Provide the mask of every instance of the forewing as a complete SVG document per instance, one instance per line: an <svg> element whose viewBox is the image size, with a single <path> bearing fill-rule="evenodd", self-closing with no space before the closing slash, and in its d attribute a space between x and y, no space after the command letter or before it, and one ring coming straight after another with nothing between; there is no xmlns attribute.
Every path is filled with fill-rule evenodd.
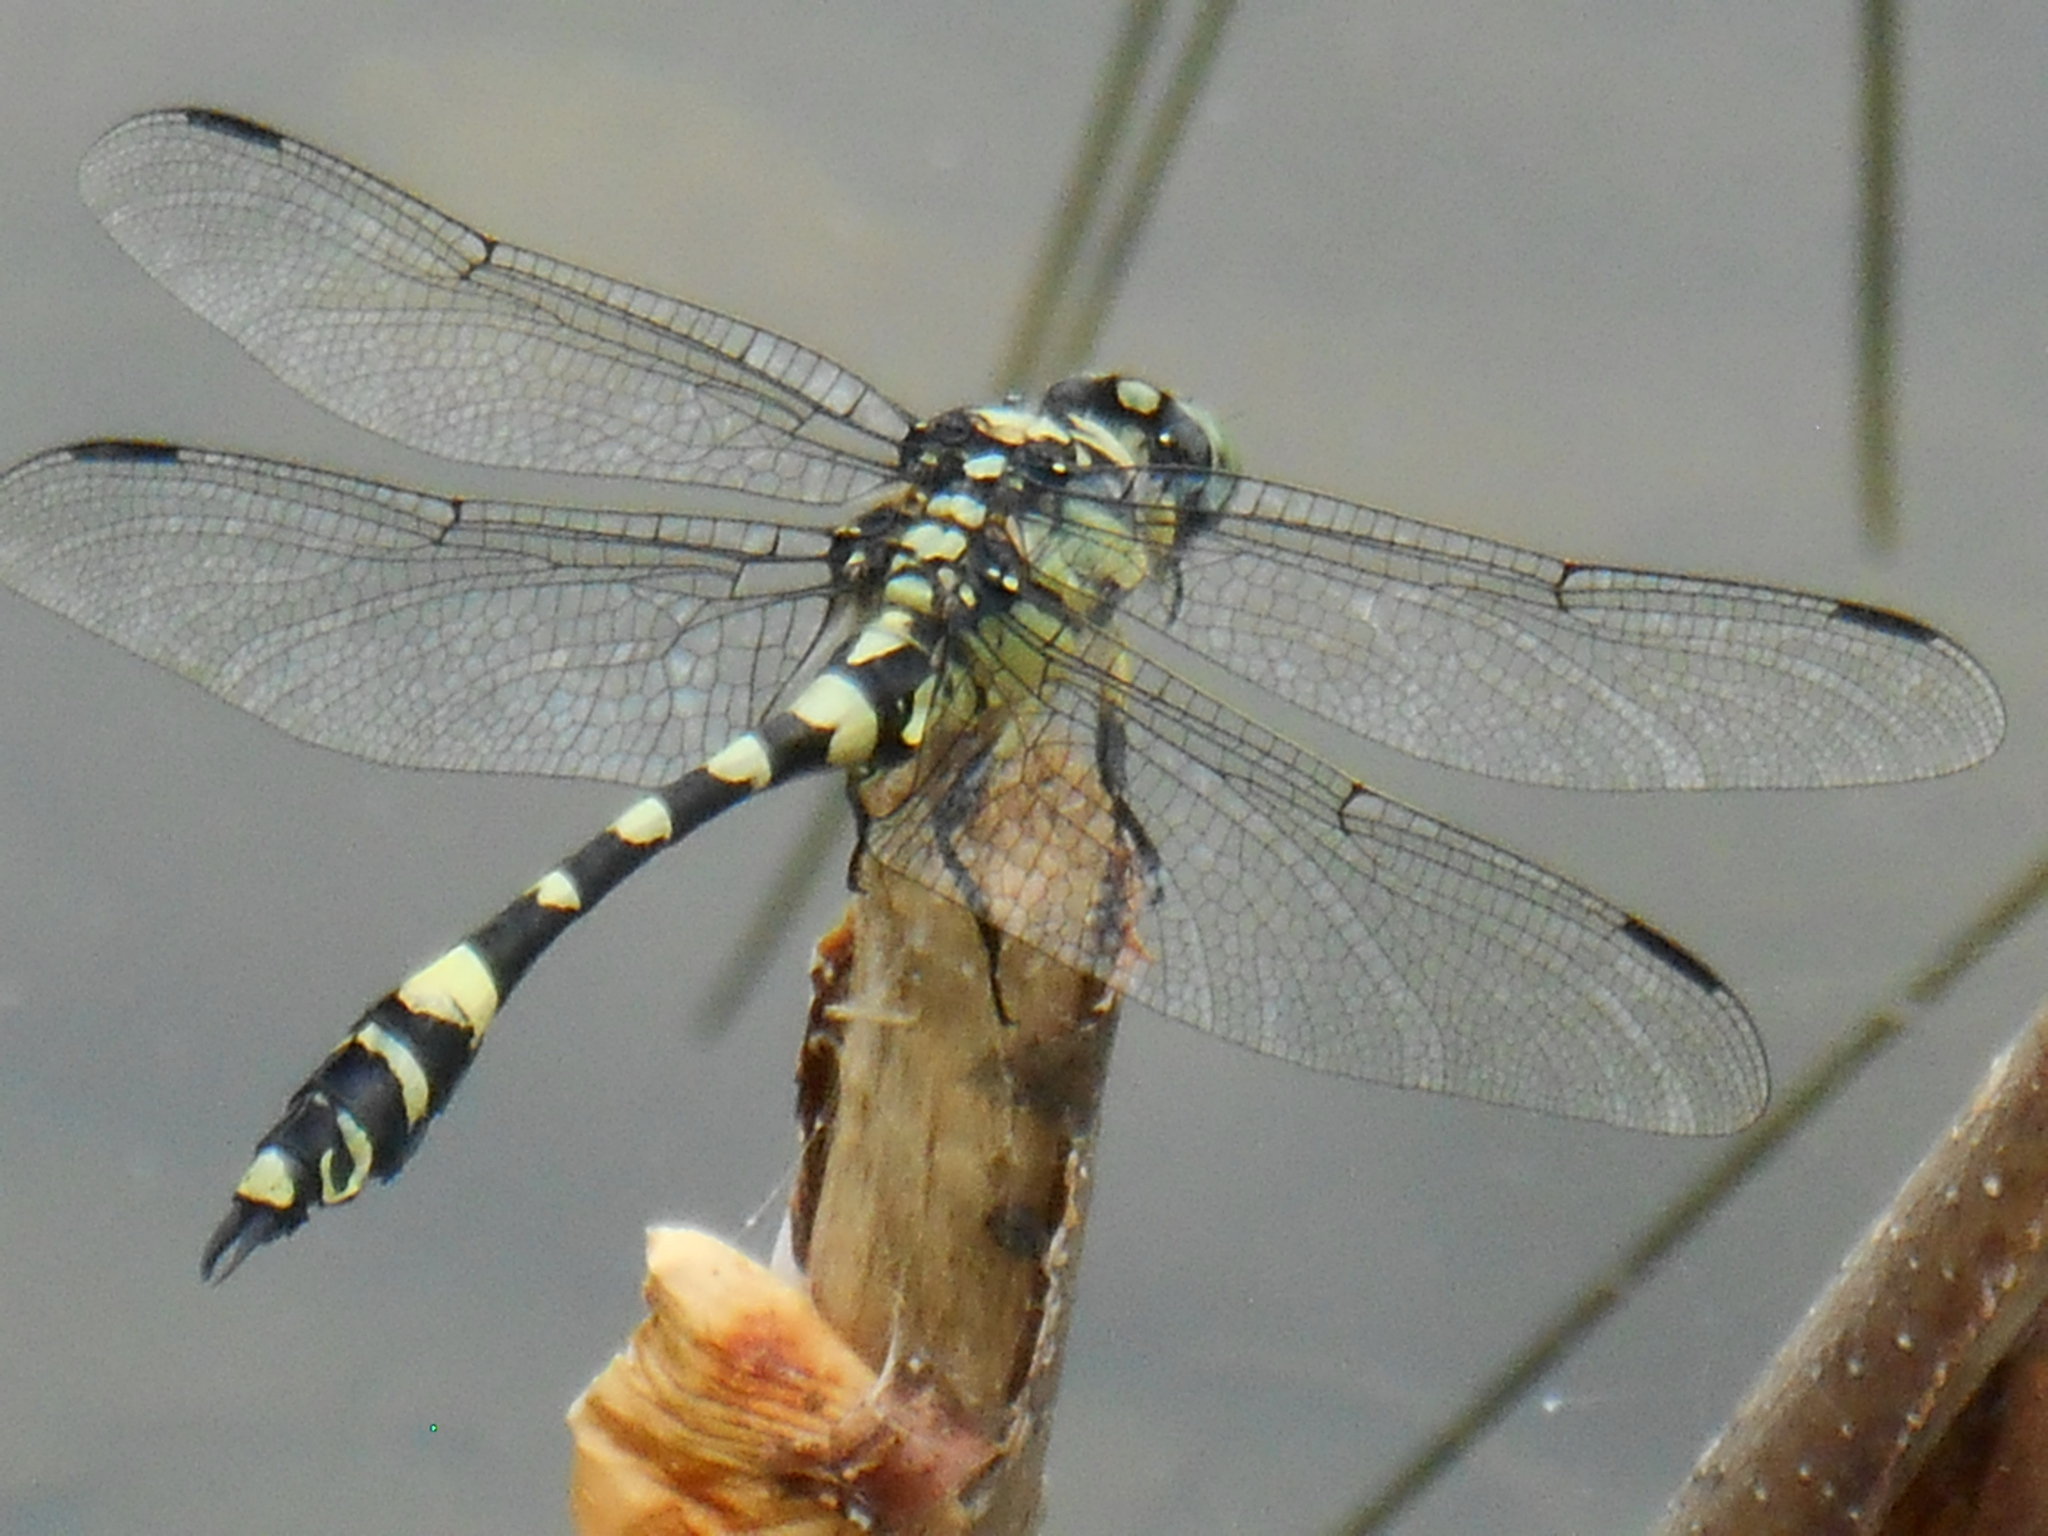
<svg viewBox="0 0 2048 1536"><path fill-rule="evenodd" d="M81 192L112 235L146 270L302 394L371 431L453 459L508 467L688 481L808 503L837 504L871 491L889 477L908 418L865 382L809 349L733 318L655 294L486 237L356 167L288 137L224 114L188 109L145 114L116 127L92 148L81 169Z"/></svg>
<svg viewBox="0 0 2048 1536"><path fill-rule="evenodd" d="M1986 672L1953 641L1904 616L1818 595L1699 577L1574 564L1295 488L1243 478L1219 482L1223 510L1187 547L1177 583L1139 598L1132 611L1250 682L1371 738L1432 761L1506 779L1587 790L1837 786L1919 779L1958 770L1989 755L2004 733L2002 704Z"/></svg>
<svg viewBox="0 0 2048 1536"><path fill-rule="evenodd" d="M826 615L823 533L776 523L445 499L294 465L163 445L100 442L43 454L0 476L0 582L301 739L377 761L419 767L582 776L649 785L668 782L757 716L803 658Z"/></svg>

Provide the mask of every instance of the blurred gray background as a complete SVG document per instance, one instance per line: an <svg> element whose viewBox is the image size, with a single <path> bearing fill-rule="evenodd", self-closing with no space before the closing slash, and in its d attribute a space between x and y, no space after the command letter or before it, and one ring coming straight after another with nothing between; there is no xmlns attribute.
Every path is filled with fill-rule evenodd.
<svg viewBox="0 0 2048 1536"><path fill-rule="evenodd" d="M1856 540L1848 420L1855 39L1848 7L1298 3L1245 7L1098 359L1147 372L1213 407L1253 469L1566 554L1810 585L1906 608L1965 638L2003 683L2013 728L1990 766L1934 785L1810 796L1590 797L1511 789L1360 752L1358 772L1595 885L1700 950L1752 1004L1783 1082L2048 839L2043 490L2048 487L2048 12L2014 3L1932 13L1908 26L1901 558L1876 566ZM0 910L0 1531L8 1536L561 1531L565 1406L634 1320L641 1226L662 1217L733 1230L777 1190L793 1152L789 1080L810 941L838 908L828 877L730 1037L693 1038L704 986L739 925L733 906L807 813L796 790L751 807L636 881L528 981L459 1103L406 1178L203 1291L196 1257L259 1131L359 1009L602 822L622 799L609 787L395 773L306 749L11 598L0 602ZM373 168L498 235L754 318L832 352L917 409L983 394L1113 30L1110 6L913 4L76 4L0 19L0 461L91 434L146 434L302 457L460 490L472 476L382 445L301 403L127 263L76 200L73 168L96 134L138 109L201 102L265 119ZM1117 1054L1094 1225L1051 1467L1055 1532L1309 1531L1324 1526L1717 1150L1311 1077L1132 1012ZM1402 1527L1417 1533L1637 1528L2048 979L2048 948L2036 924L1878 1066Z"/></svg>

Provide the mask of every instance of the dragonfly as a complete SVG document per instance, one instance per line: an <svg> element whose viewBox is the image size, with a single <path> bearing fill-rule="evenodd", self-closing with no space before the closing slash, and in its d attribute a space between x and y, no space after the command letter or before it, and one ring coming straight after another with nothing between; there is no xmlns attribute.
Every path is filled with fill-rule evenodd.
<svg viewBox="0 0 2048 1536"><path fill-rule="evenodd" d="M1995 685L1966 651L1917 619L1862 603L1758 584L1567 561L1241 472L1211 415L1141 378L1108 372L925 417L789 337L490 238L363 170L265 126L208 109L140 115L107 133L83 162L81 192L116 241L163 285L302 395L369 431L456 462L691 487L686 510L635 510L437 495L288 462L165 443L99 440L39 454L0 476L0 583L305 741L389 765L610 779L640 791L619 817L477 928L369 1007L267 1130L201 1260L209 1279L405 1165L529 966L624 878L719 814L797 775L838 771L862 795L865 853L968 908L994 941L1030 944L1163 1015L1310 1069L1663 1133L1726 1133L1759 1114L1769 1090L1762 1040L1745 1007L1705 962L1643 919L1510 851L1391 799L1259 716L1264 698L1428 762L1528 784L1611 791L1866 785L1942 776L1991 754L2005 725Z"/></svg>

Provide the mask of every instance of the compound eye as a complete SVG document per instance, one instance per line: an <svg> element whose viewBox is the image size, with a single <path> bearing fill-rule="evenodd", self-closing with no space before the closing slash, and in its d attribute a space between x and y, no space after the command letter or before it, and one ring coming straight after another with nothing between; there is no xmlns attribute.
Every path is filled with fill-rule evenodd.
<svg viewBox="0 0 2048 1536"><path fill-rule="evenodd" d="M1202 470L1211 467L1214 457L1210 435L1199 420L1175 401L1169 400L1164 407L1165 423L1157 433L1155 459Z"/></svg>
<svg viewBox="0 0 2048 1536"><path fill-rule="evenodd" d="M1046 414L1057 417L1066 414L1080 412L1094 413L1100 410L1104 393L1102 380L1099 376L1085 375L1068 378L1047 389L1041 401L1041 407Z"/></svg>

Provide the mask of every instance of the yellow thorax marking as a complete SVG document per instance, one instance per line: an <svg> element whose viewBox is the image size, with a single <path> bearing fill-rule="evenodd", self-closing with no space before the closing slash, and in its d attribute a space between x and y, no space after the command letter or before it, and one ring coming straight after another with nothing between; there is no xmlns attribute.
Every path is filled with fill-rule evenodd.
<svg viewBox="0 0 2048 1536"><path fill-rule="evenodd" d="M924 563L940 563L955 560L968 548L968 533L957 525L939 521L922 521L907 529L899 541L901 549Z"/></svg>
<svg viewBox="0 0 2048 1536"><path fill-rule="evenodd" d="M934 589L930 578L921 571L907 570L893 575L885 585L883 595L885 603L892 607L927 616L934 612Z"/></svg>
<svg viewBox="0 0 2048 1536"><path fill-rule="evenodd" d="M931 518L953 524L969 531L977 530L984 524L987 514L986 504L978 497L956 492L945 492L928 498L925 509Z"/></svg>
<svg viewBox="0 0 2048 1536"><path fill-rule="evenodd" d="M1020 446L1027 442L1041 441L1065 444L1071 440L1068 431L1057 421L1027 407L1002 405L979 408L973 414L977 427L989 438L1010 447Z"/></svg>

